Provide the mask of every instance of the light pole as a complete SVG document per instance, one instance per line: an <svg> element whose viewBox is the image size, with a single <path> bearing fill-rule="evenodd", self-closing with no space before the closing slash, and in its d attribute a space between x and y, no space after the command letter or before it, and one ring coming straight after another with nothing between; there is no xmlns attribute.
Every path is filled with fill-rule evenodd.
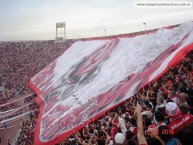
<svg viewBox="0 0 193 145"><path fill-rule="evenodd" d="M145 27L145 32L146 30L146 23L145 22L143 23Z"/></svg>
<svg viewBox="0 0 193 145"><path fill-rule="evenodd" d="M104 29L105 35L106 37L106 29Z"/></svg>

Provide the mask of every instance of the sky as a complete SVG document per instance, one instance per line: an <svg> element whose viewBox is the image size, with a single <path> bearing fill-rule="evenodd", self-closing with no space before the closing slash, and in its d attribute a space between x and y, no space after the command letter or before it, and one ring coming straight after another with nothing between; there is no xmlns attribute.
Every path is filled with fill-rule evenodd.
<svg viewBox="0 0 193 145"><path fill-rule="evenodd" d="M183 23L189 21L193 21L193 8L192 6L193 0L167 0L167 2L183 2L190 3L190 6L155 6L151 7L147 6L136 6L136 2L140 2L144 3L146 0L0 0L0 41L8 41L31 40L51 40L55 39L56 28L56 22L66 22L66 39L93 37L104 36L106 31L106 35L112 35L128 33L145 30L144 21L146 24L146 29L150 29L159 28L165 26L173 25ZM148 0L149 2L159 2L157 3L166 2L163 0Z"/></svg>

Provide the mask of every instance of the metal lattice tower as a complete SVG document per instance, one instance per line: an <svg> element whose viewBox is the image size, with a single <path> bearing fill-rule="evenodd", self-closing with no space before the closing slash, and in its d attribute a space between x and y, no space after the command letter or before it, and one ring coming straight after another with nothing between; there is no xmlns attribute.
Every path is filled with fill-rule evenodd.
<svg viewBox="0 0 193 145"><path fill-rule="evenodd" d="M56 36L55 40L58 41L66 41L66 26L65 22L57 22L56 25Z"/></svg>

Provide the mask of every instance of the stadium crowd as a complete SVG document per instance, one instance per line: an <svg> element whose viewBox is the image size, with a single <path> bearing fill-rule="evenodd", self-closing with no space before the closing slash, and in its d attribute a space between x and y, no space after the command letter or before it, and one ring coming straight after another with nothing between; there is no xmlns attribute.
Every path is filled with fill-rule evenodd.
<svg viewBox="0 0 193 145"><path fill-rule="evenodd" d="M156 145L192 145L193 143L192 136L193 138L193 51L191 51L184 59L182 62L173 68L172 68L165 74L161 78L145 87L118 107L108 112L94 122L85 126L82 130L77 132L69 137L59 144L71 145L77 144L84 145L110 145L115 144L122 145L120 144L129 145Z"/></svg>
<svg viewBox="0 0 193 145"><path fill-rule="evenodd" d="M66 50L64 49L68 47L74 42L71 40L68 41L64 43L62 42L55 43L55 41L33 41L25 42L27 41L11 42L0 42L0 69L1 67L0 76L0 87L2 88L0 91L0 103L2 104L9 100L11 98L18 96L27 95L25 94L34 93L29 89L28 85L29 79L35 75L59 56Z"/></svg>
<svg viewBox="0 0 193 145"><path fill-rule="evenodd" d="M170 70L158 80L146 86L136 94L119 106L108 112L92 123L87 125L81 130L72 135L59 144L72 145L106 145L104 144L110 145L114 144L143 145L147 144L150 145L156 144L157 145L189 145L193 144L192 135L193 137L193 65L193 51L191 51L180 64ZM33 144L33 135L39 110L37 105L34 102L32 110L34 110L34 112L30 114L30 119L23 121L20 134L18 138L15 142L16 145L29 145Z"/></svg>
<svg viewBox="0 0 193 145"><path fill-rule="evenodd" d="M131 145L149 145L153 144L160 145L193 145L193 140L191 139L193 135L193 55L193 51L191 51L180 64L169 70L169 71L156 81L146 86L129 99L119 106L108 112L92 123L87 125L81 130L65 139L59 144L72 145L91 145L89 144L98 145L126 144ZM1 70L0 75L0 105L9 102L12 98L33 93L28 86L29 79L45 67L61 54L68 47L74 42L72 41L64 43L54 43L54 41L30 41L28 42L0 42L0 63ZM15 145L32 145L34 141L34 132L39 111L39 109L33 98L24 99L24 104L31 103L27 109L30 113L29 117L22 121L18 138L15 141ZM0 107L0 111L5 111L19 107L17 103L12 103L4 107ZM26 112L25 108L23 112Z"/></svg>
<svg viewBox="0 0 193 145"><path fill-rule="evenodd" d="M193 96L192 92L193 78L193 52L190 52L183 62L178 65L174 68L170 68L170 71L153 83L145 87L131 98L127 100L121 105L113 110L108 112L102 117L91 124L86 125L84 129L71 136L63 141L64 144L80 144L84 145L89 144L134 144L132 145L141 144L146 144L146 142L149 144L164 144L168 145L172 144L181 145L179 144L186 145L191 144L191 138L193 131L193 119L191 115L193 115ZM23 121L18 139L15 142L16 145L28 145L33 144L33 136L36 122L38 115L39 110L35 102L30 106L31 113L29 119ZM174 114L170 112L170 108L174 110ZM120 120L124 120L124 124L120 124ZM29 102L31 100L26 98L25 102ZM120 127L125 125L127 130L124 130L124 127ZM171 128L177 124L175 129ZM182 122L179 126L177 125Z"/></svg>
<svg viewBox="0 0 193 145"><path fill-rule="evenodd" d="M15 139L15 145L33 145L34 137L34 132L37 119L39 112L39 110L37 104L35 102L29 106L30 111L31 109L30 116L28 119L25 120L24 119L20 128L20 132L18 137L16 141Z"/></svg>
<svg viewBox="0 0 193 145"><path fill-rule="evenodd" d="M22 125L25 131L27 125L29 122L35 126L35 122L34 121L37 115L38 110L39 111L34 99L34 94L32 97L28 97L24 99L19 99L24 96L35 93L29 88L28 83L31 77L32 77L40 71L50 63L64 52L75 40L68 40L65 42L56 42L51 40L49 41L29 41L7 42L0 42L0 69L1 67L0 76L0 114L5 116L1 116L0 121L15 117L23 113L30 112L30 119L28 123ZM17 142L20 144L25 144L22 139L23 137L23 132L19 137ZM30 104L25 107L21 108L20 111L15 112L11 113L12 109L16 109L25 105ZM2 127L9 128L9 123L0 124L0 128ZM5 112L9 112L9 116L5 115ZM14 101L18 99L20 101ZM24 134L28 132L27 130ZM0 139L1 141L1 136Z"/></svg>

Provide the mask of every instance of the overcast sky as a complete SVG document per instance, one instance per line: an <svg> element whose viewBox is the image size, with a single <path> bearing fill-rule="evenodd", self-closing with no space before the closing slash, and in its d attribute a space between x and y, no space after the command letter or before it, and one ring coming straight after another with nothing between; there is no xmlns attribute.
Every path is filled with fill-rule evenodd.
<svg viewBox="0 0 193 145"><path fill-rule="evenodd" d="M182 23L188 21L193 21L193 7L139 7L135 6L136 0L0 0L0 41L17 40L48 40L55 38L55 26L57 22L66 21L66 32L67 38L92 37L105 35L104 29L106 29L107 35L120 34L143 30L144 30L143 22L146 22L147 26L147 29L159 28L159 27L177 24ZM178 0L185 2L193 2L193 0ZM156 1L161 2L161 0L153 0Z"/></svg>

